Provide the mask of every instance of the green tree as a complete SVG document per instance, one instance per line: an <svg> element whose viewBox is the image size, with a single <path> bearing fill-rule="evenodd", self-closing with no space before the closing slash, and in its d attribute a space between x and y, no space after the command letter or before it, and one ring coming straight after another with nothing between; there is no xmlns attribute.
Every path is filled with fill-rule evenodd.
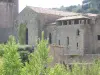
<svg viewBox="0 0 100 75"><path fill-rule="evenodd" d="M23 45L24 44L25 46L26 42L26 39L25 41L26 37L26 25L25 24L21 24L20 26L19 24L18 33L18 37L19 43Z"/></svg>
<svg viewBox="0 0 100 75"><path fill-rule="evenodd" d="M41 42L40 40L38 45L37 43L37 47L34 52L34 54L33 52L30 56L29 54L29 63L26 63L26 67L23 68L23 73L21 74L29 75L27 74L32 75L41 75L39 74L47 75L48 71L48 67L50 59L48 52L49 53L48 41L44 39L44 32L42 32L42 37Z"/></svg>
<svg viewBox="0 0 100 75"><path fill-rule="evenodd" d="M3 46L4 51L3 60L3 75L20 75L22 66L22 63L21 62L19 53L17 52L18 48L18 45L17 45L13 36L11 36L10 35L9 40L6 45Z"/></svg>

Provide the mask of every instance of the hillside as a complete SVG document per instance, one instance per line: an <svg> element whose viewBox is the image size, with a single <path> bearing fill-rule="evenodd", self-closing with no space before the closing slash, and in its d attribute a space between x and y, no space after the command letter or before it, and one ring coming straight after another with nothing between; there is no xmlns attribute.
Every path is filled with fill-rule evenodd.
<svg viewBox="0 0 100 75"><path fill-rule="evenodd" d="M64 11L68 11L80 13L90 13L99 14L100 12L100 0L83 0L82 5L78 4L80 5L74 5L67 7L62 6L59 8L52 8L55 9Z"/></svg>

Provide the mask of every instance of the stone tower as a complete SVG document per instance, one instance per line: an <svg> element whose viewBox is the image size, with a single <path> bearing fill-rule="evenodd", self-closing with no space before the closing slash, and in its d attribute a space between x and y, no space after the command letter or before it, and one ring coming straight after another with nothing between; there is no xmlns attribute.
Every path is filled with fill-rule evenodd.
<svg viewBox="0 0 100 75"><path fill-rule="evenodd" d="M18 0L0 0L0 43L5 42L7 42L9 35L13 35L13 30L14 22L18 14Z"/></svg>

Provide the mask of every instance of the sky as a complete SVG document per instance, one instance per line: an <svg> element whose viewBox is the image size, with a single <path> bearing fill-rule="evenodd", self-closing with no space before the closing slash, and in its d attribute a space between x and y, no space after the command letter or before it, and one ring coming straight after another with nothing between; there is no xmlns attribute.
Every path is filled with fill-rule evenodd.
<svg viewBox="0 0 100 75"><path fill-rule="evenodd" d="M82 4L82 0L19 0L19 12L23 10L21 9L23 9L27 6L41 7L46 8L54 8L58 7L58 8L63 5L63 6L67 6L74 5Z"/></svg>

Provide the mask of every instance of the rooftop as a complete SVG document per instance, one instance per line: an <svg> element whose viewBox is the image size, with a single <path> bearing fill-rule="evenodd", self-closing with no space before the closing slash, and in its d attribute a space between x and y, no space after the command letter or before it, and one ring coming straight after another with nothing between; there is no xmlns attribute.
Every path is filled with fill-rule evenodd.
<svg viewBox="0 0 100 75"><path fill-rule="evenodd" d="M30 8L34 11L38 13L49 14L62 16L68 16L75 15L73 16L78 15L81 13L68 12L66 11L67 12L61 11L60 11L52 9L46 8L37 7L27 6Z"/></svg>
<svg viewBox="0 0 100 75"><path fill-rule="evenodd" d="M77 19L85 18L89 19L90 18L82 15L76 15L78 16L73 16L63 17L59 19L56 20L66 20Z"/></svg>

